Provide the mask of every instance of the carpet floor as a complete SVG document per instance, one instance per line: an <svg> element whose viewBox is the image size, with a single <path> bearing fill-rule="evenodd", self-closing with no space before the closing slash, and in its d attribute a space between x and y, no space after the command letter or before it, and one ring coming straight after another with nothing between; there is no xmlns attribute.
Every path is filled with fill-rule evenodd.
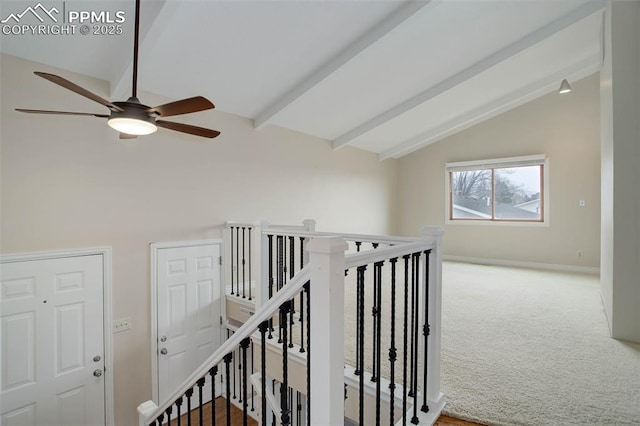
<svg viewBox="0 0 640 426"><path fill-rule="evenodd" d="M443 269L442 367L442 388L447 402L445 413L452 416L491 425L640 425L640 345L610 339L600 296L598 277L588 275L444 262Z"/></svg>

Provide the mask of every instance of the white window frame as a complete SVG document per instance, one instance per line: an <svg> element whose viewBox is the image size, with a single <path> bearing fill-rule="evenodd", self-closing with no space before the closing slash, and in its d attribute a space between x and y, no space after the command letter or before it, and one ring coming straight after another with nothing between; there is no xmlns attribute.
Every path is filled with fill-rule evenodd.
<svg viewBox="0 0 640 426"><path fill-rule="evenodd" d="M549 201L550 197L549 182L549 158L545 155L541 154L537 155L492 159L467 161L459 162L450 162L445 164L445 225L451 225L502 226L548 227L550 223L550 205ZM542 165L542 172L543 186L542 191L543 213L542 221L507 220L473 219L469 220L459 219L451 219L451 184L450 173L457 171L465 171L482 169L501 168L532 166Z"/></svg>

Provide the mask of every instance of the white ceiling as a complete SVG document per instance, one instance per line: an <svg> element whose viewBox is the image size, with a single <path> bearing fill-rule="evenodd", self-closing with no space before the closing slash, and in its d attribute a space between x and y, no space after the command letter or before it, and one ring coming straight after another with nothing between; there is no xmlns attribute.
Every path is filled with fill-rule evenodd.
<svg viewBox="0 0 640 426"><path fill-rule="evenodd" d="M399 157L437 140L557 89L563 77L572 81L600 70L600 39L603 5L601 0L434 0L430 1L370 0L264 0L248 1L142 0L138 89L177 99L203 94L215 103L217 109L253 119L256 128L277 125L330 140L336 149L348 145L377 153L380 159ZM68 11L123 11L126 18L121 35L2 35L0 47L2 52L109 81L112 93L97 93L113 100L125 100L131 88L133 29L133 1L75 1L39 0L45 7ZM0 11L1 20L39 2L2 0ZM37 109L38 98L28 103Z"/></svg>

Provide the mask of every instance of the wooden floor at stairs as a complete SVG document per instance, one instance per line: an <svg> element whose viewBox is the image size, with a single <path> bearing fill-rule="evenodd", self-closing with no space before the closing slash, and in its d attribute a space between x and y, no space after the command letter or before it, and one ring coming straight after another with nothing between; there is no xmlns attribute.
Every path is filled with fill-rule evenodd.
<svg viewBox="0 0 640 426"><path fill-rule="evenodd" d="M443 415L436 421L435 426L481 426L481 424L457 419Z"/></svg>
<svg viewBox="0 0 640 426"><path fill-rule="evenodd" d="M226 425L226 400L222 397L217 397L215 403L216 425ZM231 426L243 426L243 412L232 404L231 405ZM202 425L211 425L211 403L208 403L203 406L203 418ZM191 424L195 425L199 425L199 412L197 409L191 411ZM257 426L257 422L251 418L248 418L247 425L250 426ZM181 417L181 424L186 425L187 423L186 414Z"/></svg>
<svg viewBox="0 0 640 426"><path fill-rule="evenodd" d="M436 422L434 426L481 426L480 424L457 419L442 415ZM226 425L226 402L224 398L218 397L215 402L216 424L219 425ZM242 411L233 405L231 405L231 426L243 426ZM208 425L212 424L211 419L211 405L210 403L203 406L203 424ZM197 425L199 421L199 410L192 410L191 415L192 424ZM257 423L253 419L249 418L247 424L249 426L257 426ZM186 415L182 415L181 424L187 424Z"/></svg>

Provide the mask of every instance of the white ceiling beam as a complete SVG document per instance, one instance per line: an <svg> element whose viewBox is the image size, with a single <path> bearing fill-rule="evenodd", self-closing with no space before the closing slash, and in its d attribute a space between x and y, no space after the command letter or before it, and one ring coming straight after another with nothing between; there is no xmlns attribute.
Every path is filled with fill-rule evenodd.
<svg viewBox="0 0 640 426"><path fill-rule="evenodd" d="M563 69L533 83L479 107L409 139L377 155L380 161L390 158L399 158L465 129L494 117L516 107L524 104L551 92L558 90L560 81L565 78L574 81L600 71L600 53L595 53Z"/></svg>
<svg viewBox="0 0 640 426"><path fill-rule="evenodd" d="M164 29L170 27L170 21L176 10L181 2L172 0L160 0L162 1L142 2L141 8L145 9L141 11L140 28L139 53L139 64L148 52L152 50ZM127 99L131 94L133 71L133 43L129 50L129 58L123 70L115 77L110 82L111 94L110 99Z"/></svg>
<svg viewBox="0 0 640 426"><path fill-rule="evenodd" d="M419 1L408 1L362 36L324 64L269 106L254 119L254 128L260 129L270 122L275 116L304 94L343 66L359 54L397 27L403 22L432 1L430 0L421 0ZM433 4L438 4L434 0Z"/></svg>
<svg viewBox="0 0 640 426"><path fill-rule="evenodd" d="M600 0L595 0L584 4L578 8L485 58L445 80L433 86L350 130L337 138L332 142L333 148L337 149L348 144L358 137L425 102L462 83L551 36L557 33L571 25L604 9L604 3Z"/></svg>

